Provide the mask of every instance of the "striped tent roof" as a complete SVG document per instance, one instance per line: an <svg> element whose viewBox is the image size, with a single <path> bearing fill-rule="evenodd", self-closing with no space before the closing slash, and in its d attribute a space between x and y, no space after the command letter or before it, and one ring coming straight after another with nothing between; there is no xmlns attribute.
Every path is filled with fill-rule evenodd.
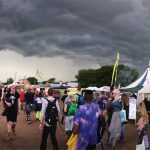
<svg viewBox="0 0 150 150"><path fill-rule="evenodd" d="M149 66L141 77L129 85L121 89L127 89L134 88L138 86L143 86L143 87L148 84L150 83L150 66Z"/></svg>

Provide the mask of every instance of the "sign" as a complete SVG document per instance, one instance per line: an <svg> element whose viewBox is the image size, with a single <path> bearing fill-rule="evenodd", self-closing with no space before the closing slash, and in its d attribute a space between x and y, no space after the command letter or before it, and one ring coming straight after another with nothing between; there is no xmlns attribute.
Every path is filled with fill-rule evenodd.
<svg viewBox="0 0 150 150"><path fill-rule="evenodd" d="M134 97L130 97L129 102L129 119L133 119L136 120L136 105L137 101Z"/></svg>

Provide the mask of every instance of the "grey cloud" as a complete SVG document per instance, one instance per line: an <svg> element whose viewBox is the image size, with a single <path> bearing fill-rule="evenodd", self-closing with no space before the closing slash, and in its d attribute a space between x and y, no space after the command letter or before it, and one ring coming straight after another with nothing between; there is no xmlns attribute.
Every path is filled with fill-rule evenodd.
<svg viewBox="0 0 150 150"><path fill-rule="evenodd" d="M75 0L23 0L0 0L0 48L5 49L10 48L25 56L30 56L35 55L45 57L50 57L61 56L68 59L72 59L76 62L81 63L86 62L90 59L95 62L95 64L101 65L112 64L114 61L116 53L120 51L121 57L121 62L135 67L143 71L143 66L147 66L149 60L150 52L149 50L150 44L150 3L148 0L125 0L127 1L119 0ZM81 55L81 58L77 56Z"/></svg>

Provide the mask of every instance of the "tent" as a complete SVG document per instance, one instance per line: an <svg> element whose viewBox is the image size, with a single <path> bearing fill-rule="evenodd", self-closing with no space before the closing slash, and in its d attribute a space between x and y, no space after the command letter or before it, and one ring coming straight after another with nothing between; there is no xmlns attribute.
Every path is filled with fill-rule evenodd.
<svg viewBox="0 0 150 150"><path fill-rule="evenodd" d="M98 91L100 89L96 87L89 87L85 89L87 90Z"/></svg>
<svg viewBox="0 0 150 150"><path fill-rule="evenodd" d="M149 66L141 77L131 84L125 87L120 88L123 89L129 89L134 88L138 86L145 86L145 85L150 83L150 64L149 62Z"/></svg>
<svg viewBox="0 0 150 150"><path fill-rule="evenodd" d="M37 84L37 86L44 87L44 84L40 82L41 83Z"/></svg>
<svg viewBox="0 0 150 150"><path fill-rule="evenodd" d="M102 92L100 91L109 92L110 92L110 87L108 86L102 86L104 87L100 87L98 91Z"/></svg>
<svg viewBox="0 0 150 150"><path fill-rule="evenodd" d="M146 97L150 98L150 84L146 84L142 89L138 91L138 97L137 95L138 104L145 99L143 98Z"/></svg>

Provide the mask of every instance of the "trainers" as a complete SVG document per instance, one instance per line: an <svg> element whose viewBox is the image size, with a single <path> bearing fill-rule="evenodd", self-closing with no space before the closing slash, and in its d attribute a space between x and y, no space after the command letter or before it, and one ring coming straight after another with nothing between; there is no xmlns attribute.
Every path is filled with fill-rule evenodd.
<svg viewBox="0 0 150 150"><path fill-rule="evenodd" d="M31 120L28 120L27 123L30 124L31 124Z"/></svg>
<svg viewBox="0 0 150 150"><path fill-rule="evenodd" d="M10 141L11 140L10 135L10 133L8 133L6 140L6 141Z"/></svg>

